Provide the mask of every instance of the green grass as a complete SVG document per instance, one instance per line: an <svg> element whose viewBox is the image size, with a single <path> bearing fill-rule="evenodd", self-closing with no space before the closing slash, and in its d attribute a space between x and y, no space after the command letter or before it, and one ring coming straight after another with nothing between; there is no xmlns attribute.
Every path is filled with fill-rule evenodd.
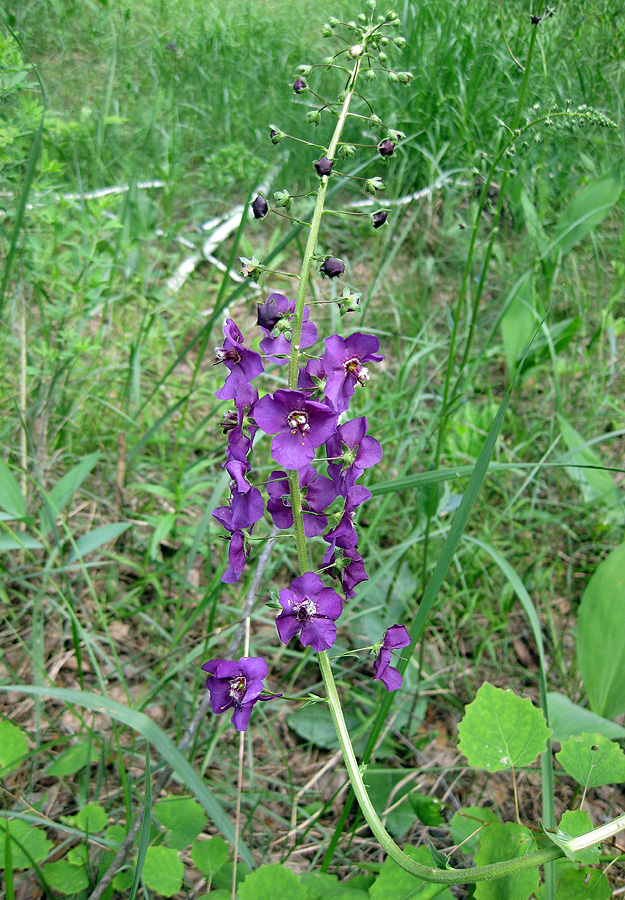
<svg viewBox="0 0 625 900"><path fill-rule="evenodd" d="M220 418L226 406L213 398L222 374L210 367L225 307L243 328L255 317L255 296L203 264L173 297L165 282L189 251L175 241L181 234L201 248L200 223L240 202L276 167L270 190L313 188L312 148L268 141L268 123L318 143L328 140L329 124L305 126L306 94L296 99L290 88L297 65L323 58L330 43L317 35L334 4L211 3L17 4L8 21L37 65L47 96L43 148L3 307L2 351L6 364L0 432L10 470L25 484L27 512L22 525L3 520L3 537L30 535L40 546L0 553L4 683L100 692L152 718L155 730L36 697L28 705L15 698L15 720L32 738L18 787L27 804L41 804L59 828L88 801L100 801L113 825L143 813L146 738L156 749L153 770L183 734L204 692L199 664L222 653L236 631L249 580L240 588L220 584L228 549L209 512L227 497ZM396 621L413 621L467 484L467 473L433 483L428 472L474 466L513 374L505 353L500 319L521 274L533 272L531 302L538 319L547 313L542 348L520 376L494 450L495 468L487 477L428 620L423 652L414 656L406 678L428 698L428 716L387 735L377 763L394 770L415 765L414 746L434 770L433 732L455 747L454 725L484 679L538 696L539 666L535 643L508 572L497 563L497 553L521 579L542 619L549 688L585 701L575 661L575 615L584 587L599 561L623 538L623 356L625 327L622 199L580 243L556 261L542 254L572 196L622 162L623 13L607 0L567 5L542 25L523 118L587 104L617 122L617 128L540 126L518 144L462 388L437 459L436 447L453 318L481 188L515 106L522 74L506 49L491 3L430 2L399 6L408 43L399 67L414 70L415 80L397 94L380 79L372 91L380 116L408 135L385 179L390 199L426 187L447 174L441 188L393 213L390 227L375 233L361 220L326 219L322 246L347 260L346 283L363 293L363 313L346 326L379 334L385 359L353 406L384 446L384 463L366 479L376 497L362 510L360 546L371 579L347 605L341 650L377 639L389 610ZM243 839L263 861L317 862L336 825L331 803L343 776L299 794L324 758L289 728L287 707L269 704L256 715L257 740L245 760ZM272 652L271 686L292 696L320 690L313 655L275 645L272 611L262 604L271 586L284 587L297 572L289 538L275 543L252 614L250 655ZM0 158L7 185L0 235L5 260L41 109L32 73L22 84L2 88L0 116L10 130ZM232 815L237 743L226 722L209 716L189 752L209 791ZM304 240L277 219L248 223L217 252L222 261L276 250L276 267L296 271ZM348 657L336 664L341 691L352 690L355 731L368 734L380 703L367 660ZM452 368L455 381L497 199L496 192L478 220L478 235ZM606 493L593 475L575 482L558 413L590 444L598 465L614 468ZM55 200L49 194L162 178L165 188L85 201ZM94 764L51 782L44 769L62 750L84 739L92 748ZM75 563L76 542L97 528L120 522L130 527ZM505 21L513 54L523 61L530 32L523 9ZM339 872L376 863L367 846L343 843L338 850ZM327 806L293 843L285 838L293 814L304 822L321 802ZM465 804L486 788L475 772L456 788ZM318 306L323 333L346 327L334 307ZM575 319L568 344L554 347L555 324ZM530 774L524 810L532 816L538 781ZM347 181L335 200L340 209L359 195ZM6 807L27 815L11 783ZM374 130L353 125L352 140L372 141ZM315 296L326 299L334 286L315 278ZM454 779L454 762L442 761L442 778ZM288 281L267 279L265 288L287 290Z"/></svg>

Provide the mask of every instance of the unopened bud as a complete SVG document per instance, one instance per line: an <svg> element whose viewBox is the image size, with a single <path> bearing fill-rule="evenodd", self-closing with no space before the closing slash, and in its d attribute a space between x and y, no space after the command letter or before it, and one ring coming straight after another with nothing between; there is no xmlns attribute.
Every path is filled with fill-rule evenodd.
<svg viewBox="0 0 625 900"><path fill-rule="evenodd" d="M378 55L379 60L382 65L383 65L387 62L388 58L386 53L382 52L381 51Z"/></svg>
<svg viewBox="0 0 625 900"><path fill-rule="evenodd" d="M342 103L346 99L348 95L348 91L347 90L343 90L338 96L338 101Z"/></svg>
<svg viewBox="0 0 625 900"><path fill-rule="evenodd" d="M338 153L339 157L343 159L348 158L353 158L355 154L355 148L353 145L345 144L341 144L338 149Z"/></svg>
<svg viewBox="0 0 625 900"><path fill-rule="evenodd" d="M375 115L377 114L372 114L370 118L369 117L369 122L372 126L377 127L383 127L383 123L379 116Z"/></svg>
<svg viewBox="0 0 625 900"><path fill-rule="evenodd" d="M256 219L262 219L267 215L268 211L268 205L266 200L263 196L259 194L251 204L253 214Z"/></svg>
<svg viewBox="0 0 625 900"><path fill-rule="evenodd" d="M329 17L328 23L332 28L336 27L340 25L340 21L335 17L331 17L330 19Z"/></svg>
<svg viewBox="0 0 625 900"><path fill-rule="evenodd" d="M311 73L312 69L312 65L300 65L297 69L298 73L303 77L307 77Z"/></svg>
<svg viewBox="0 0 625 900"><path fill-rule="evenodd" d="M344 264L340 259L328 257L324 262L320 268L320 272L324 275L330 278L334 278L343 274L345 268Z"/></svg>
<svg viewBox="0 0 625 900"><path fill-rule="evenodd" d="M375 71L371 69L368 69L365 73L365 79L367 82L371 82L375 81L377 77Z"/></svg>
<svg viewBox="0 0 625 900"><path fill-rule="evenodd" d="M400 50L403 50L405 47L407 42L405 37L401 36L399 36L394 39L394 43L396 47Z"/></svg>
<svg viewBox="0 0 625 900"><path fill-rule="evenodd" d="M377 176L366 180L365 185L365 192L375 195L378 190L384 190L384 182Z"/></svg>
<svg viewBox="0 0 625 900"><path fill-rule="evenodd" d="M366 4L369 9L373 11L376 7L376 0L367 0L367 4Z"/></svg>
<svg viewBox="0 0 625 900"><path fill-rule="evenodd" d="M397 17L397 13L393 10L391 10L386 12L385 20L390 22L391 21L396 19Z"/></svg>
<svg viewBox="0 0 625 900"><path fill-rule="evenodd" d="M320 160L315 161L314 166L318 175L321 177L330 175L333 165L333 160L330 160L328 157L324 156L319 159Z"/></svg>
<svg viewBox="0 0 625 900"><path fill-rule="evenodd" d="M395 148L395 145L393 141L389 139L384 139L378 146L378 151L382 157L388 157L392 156Z"/></svg>
<svg viewBox="0 0 625 900"><path fill-rule="evenodd" d="M274 198L276 202L275 204L276 208L285 208L287 212L291 209L293 200L288 190L283 190L274 192Z"/></svg>
<svg viewBox="0 0 625 900"><path fill-rule="evenodd" d="M273 144L277 144L287 136L275 125L269 125L270 131L270 138Z"/></svg>
<svg viewBox="0 0 625 900"><path fill-rule="evenodd" d="M377 17L377 21L378 25L384 24L386 21L386 17L382 15L381 15Z"/></svg>
<svg viewBox="0 0 625 900"><path fill-rule="evenodd" d="M389 39L385 36L381 36L379 40L380 46L384 47L388 45L389 41Z"/></svg>
<svg viewBox="0 0 625 900"><path fill-rule="evenodd" d="M374 228L377 229L384 225L386 223L388 215L388 211L384 209L377 211L371 215L371 220Z"/></svg>
<svg viewBox="0 0 625 900"><path fill-rule="evenodd" d="M367 19L365 15L361 13L362 14L359 14L357 18L359 23L360 22L362 25L366 25L367 21Z"/></svg>
<svg viewBox="0 0 625 900"><path fill-rule="evenodd" d="M332 57L327 57L322 60L322 64L325 66L330 66L334 63L334 58Z"/></svg>
<svg viewBox="0 0 625 900"><path fill-rule="evenodd" d="M298 94L303 92L307 89L307 85L303 78L298 77L293 84L293 88L294 92Z"/></svg>
<svg viewBox="0 0 625 900"><path fill-rule="evenodd" d="M412 73L406 71L397 73L397 76L401 84L407 85L411 80L414 77Z"/></svg>
<svg viewBox="0 0 625 900"><path fill-rule="evenodd" d="M278 311L274 303L258 304L257 307L257 325L266 329L271 332L277 323L282 317Z"/></svg>
<svg viewBox="0 0 625 900"><path fill-rule="evenodd" d="M361 44L356 44L351 46L349 52L351 58L355 59L359 58L363 55L364 51L364 46Z"/></svg>
<svg viewBox="0 0 625 900"><path fill-rule="evenodd" d="M389 72L388 75L388 80L391 85L396 84L399 82L399 78L395 72Z"/></svg>
<svg viewBox="0 0 625 900"><path fill-rule="evenodd" d="M355 30L357 29L357 25L355 21L354 20L350 20L347 24L347 27L351 29L351 30Z"/></svg>
<svg viewBox="0 0 625 900"><path fill-rule="evenodd" d="M310 124L318 125L320 120L320 112L317 110L313 110L306 113L306 121Z"/></svg>
<svg viewBox="0 0 625 900"><path fill-rule="evenodd" d="M325 23L322 29L322 35L325 36L332 36L333 32L332 26L328 23Z"/></svg>

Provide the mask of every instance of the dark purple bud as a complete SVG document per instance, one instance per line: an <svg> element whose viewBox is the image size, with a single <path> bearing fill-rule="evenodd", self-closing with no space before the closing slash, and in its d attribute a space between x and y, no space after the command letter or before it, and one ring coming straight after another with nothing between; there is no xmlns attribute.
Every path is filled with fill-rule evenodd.
<svg viewBox="0 0 625 900"><path fill-rule="evenodd" d="M293 84L293 88L294 92L299 94L307 89L307 85L303 78L298 77Z"/></svg>
<svg viewBox="0 0 625 900"><path fill-rule="evenodd" d="M320 177L325 176L329 176L331 172L333 165L334 161L329 159L325 155L318 160L314 164L317 173Z"/></svg>
<svg viewBox="0 0 625 900"><path fill-rule="evenodd" d="M320 268L320 272L330 278L333 278L339 276L344 273L345 267L343 262L339 259L330 257L326 259Z"/></svg>
<svg viewBox="0 0 625 900"><path fill-rule="evenodd" d="M384 139L378 146L378 151L382 157L387 157L392 156L395 148L395 145L393 141L389 139Z"/></svg>
<svg viewBox="0 0 625 900"><path fill-rule="evenodd" d="M263 196L258 195L252 203L251 205L254 217L257 219L262 219L267 215L268 211L268 206L267 202Z"/></svg>
<svg viewBox="0 0 625 900"><path fill-rule="evenodd" d="M388 210L379 210L372 215L372 223L374 228L379 228L385 224L387 220L388 214Z"/></svg>
<svg viewBox="0 0 625 900"><path fill-rule="evenodd" d="M275 303L267 303L257 306L257 325L266 329L271 332L278 321L282 318L282 314L277 309Z"/></svg>
<svg viewBox="0 0 625 900"><path fill-rule="evenodd" d="M533 25L537 25L541 22L540 16L536 15L532 15L531 18L531 22Z"/></svg>

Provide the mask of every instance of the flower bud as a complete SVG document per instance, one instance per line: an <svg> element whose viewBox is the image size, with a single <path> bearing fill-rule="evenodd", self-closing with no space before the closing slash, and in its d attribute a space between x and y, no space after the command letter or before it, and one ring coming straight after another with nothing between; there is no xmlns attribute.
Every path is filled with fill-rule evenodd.
<svg viewBox="0 0 625 900"><path fill-rule="evenodd" d="M307 90L307 85L303 78L298 77L293 84L293 88L294 92L298 94L303 92Z"/></svg>
<svg viewBox="0 0 625 900"><path fill-rule="evenodd" d="M360 22L363 26L367 24L367 19L365 15L361 13L362 14L359 14L357 18L359 23Z"/></svg>
<svg viewBox="0 0 625 900"><path fill-rule="evenodd" d="M338 153L339 157L343 159L348 158L353 158L355 154L355 148L353 145L345 144L341 144L338 149Z"/></svg>
<svg viewBox="0 0 625 900"><path fill-rule="evenodd" d="M308 124L318 125L320 120L320 112L317 110L313 110L306 113L306 120Z"/></svg>
<svg viewBox="0 0 625 900"><path fill-rule="evenodd" d="M378 190L384 190L384 184L380 178L377 176L366 180L365 185L365 192L375 195Z"/></svg>
<svg viewBox="0 0 625 900"><path fill-rule="evenodd" d="M379 41L380 45L380 46L384 47L388 45L389 41L389 39L385 36L381 36Z"/></svg>
<svg viewBox="0 0 625 900"><path fill-rule="evenodd" d="M367 4L366 4L369 9L373 11L376 7L376 0L367 0Z"/></svg>
<svg viewBox="0 0 625 900"><path fill-rule="evenodd" d="M381 51L378 55L379 60L382 65L385 65L388 60L387 54Z"/></svg>
<svg viewBox="0 0 625 900"><path fill-rule="evenodd" d="M384 24L386 21L386 17L382 15L381 15L377 17L377 21L378 25Z"/></svg>
<svg viewBox="0 0 625 900"><path fill-rule="evenodd" d="M369 118L369 122L372 126L377 127L375 126L383 127L383 123L381 119L375 114L371 114L373 115Z"/></svg>
<svg viewBox="0 0 625 900"><path fill-rule="evenodd" d="M257 304L257 325L271 331L282 317L281 313L277 309L274 303Z"/></svg>
<svg viewBox="0 0 625 900"><path fill-rule="evenodd" d="M389 72L388 75L388 79L389 83L393 85L398 83L399 81L397 74L394 72Z"/></svg>
<svg viewBox="0 0 625 900"><path fill-rule="evenodd" d="M357 25L355 21L354 20L350 20L347 24L347 27L352 30L356 30L357 29Z"/></svg>
<svg viewBox="0 0 625 900"><path fill-rule="evenodd" d="M343 90L338 96L338 101L342 103L346 98L348 94L347 90Z"/></svg>
<svg viewBox="0 0 625 900"><path fill-rule="evenodd" d="M297 69L298 73L303 77L309 76L312 70L312 65L300 65Z"/></svg>
<svg viewBox="0 0 625 900"><path fill-rule="evenodd" d="M377 77L375 71L371 69L368 69L365 73L365 80L370 83L376 80Z"/></svg>
<svg viewBox="0 0 625 900"><path fill-rule="evenodd" d="M265 217L268 212L268 205L266 200L263 196L259 194L251 204L253 214L256 219L261 219Z"/></svg>
<svg viewBox="0 0 625 900"><path fill-rule="evenodd" d="M406 71L404 72L397 72L397 76L401 84L407 85L411 80L414 77L412 73Z"/></svg>
<svg viewBox="0 0 625 900"><path fill-rule="evenodd" d="M394 20L397 19L397 13L393 10L391 10L386 12L385 20L389 22Z"/></svg>
<svg viewBox="0 0 625 900"><path fill-rule="evenodd" d="M328 21L328 23L332 28L336 27L340 25L340 21L335 17L330 17Z"/></svg>
<svg viewBox="0 0 625 900"><path fill-rule="evenodd" d="M388 210L382 209L377 211L371 215L371 220L374 228L377 229L384 225L386 223L388 215Z"/></svg>
<svg viewBox="0 0 625 900"><path fill-rule="evenodd" d="M393 141L389 139L384 139L378 146L378 151L382 157L387 157L392 156L395 148L395 145Z"/></svg>
<svg viewBox="0 0 625 900"><path fill-rule="evenodd" d="M339 298L338 305L341 317L342 316L350 312L359 311L359 301L361 297L361 293L351 292L346 286L343 290L342 296Z"/></svg>
<svg viewBox="0 0 625 900"><path fill-rule="evenodd" d="M334 61L334 57L329 56L331 57L327 57L322 60L322 65L326 66L330 66L333 65Z"/></svg>
<svg viewBox="0 0 625 900"><path fill-rule="evenodd" d="M351 46L349 50L350 57L354 59L358 59L363 55L364 51L364 46L361 44L356 44Z"/></svg>
<svg viewBox="0 0 625 900"><path fill-rule="evenodd" d="M332 26L328 23L325 23L322 29L322 35L325 36L332 36L333 32Z"/></svg>
<svg viewBox="0 0 625 900"><path fill-rule="evenodd" d="M320 268L320 272L327 277L332 278L339 276L344 272L345 268L344 264L340 259L328 257L324 262Z"/></svg>
<svg viewBox="0 0 625 900"><path fill-rule="evenodd" d="M317 160L314 164L317 174L321 177L330 175L333 165L333 160L330 160L328 157L324 156Z"/></svg>
<svg viewBox="0 0 625 900"><path fill-rule="evenodd" d="M394 39L394 43L397 48L397 49L402 50L405 48L407 42L405 37L401 36L399 36Z"/></svg>
<svg viewBox="0 0 625 900"><path fill-rule="evenodd" d="M387 133L387 137L391 140L397 143L398 142L405 139L406 137L405 133L399 130L388 129Z"/></svg>
<svg viewBox="0 0 625 900"><path fill-rule="evenodd" d="M287 212L291 209L293 200L288 190L283 190L274 192L274 197L276 201L275 206L277 208L285 208Z"/></svg>
<svg viewBox="0 0 625 900"><path fill-rule="evenodd" d="M273 144L277 144L287 136L275 125L269 125L269 130L270 138Z"/></svg>

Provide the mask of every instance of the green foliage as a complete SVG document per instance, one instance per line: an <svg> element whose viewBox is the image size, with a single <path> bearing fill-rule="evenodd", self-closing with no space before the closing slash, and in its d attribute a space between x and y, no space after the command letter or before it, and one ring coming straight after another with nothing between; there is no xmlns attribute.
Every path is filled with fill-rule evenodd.
<svg viewBox="0 0 625 900"><path fill-rule="evenodd" d="M437 798L415 792L410 793L410 802L417 817L422 823L428 826L437 826L442 824L443 820L441 813L441 805Z"/></svg>
<svg viewBox="0 0 625 900"><path fill-rule="evenodd" d="M592 712L608 718L616 717L625 711L625 544L620 544L599 565L586 586L579 612L577 626L577 650L579 667Z"/></svg>
<svg viewBox="0 0 625 900"><path fill-rule="evenodd" d="M583 733L598 733L611 740L625 737L625 727L595 714L579 704L575 704L565 695L554 692L549 692L548 697L549 723L553 730L553 740L563 742L573 736L577 736Z"/></svg>
<svg viewBox="0 0 625 900"><path fill-rule="evenodd" d="M612 890L604 873L600 871L583 867L576 869L568 869L564 871L558 883L556 900L608 900L612 895Z"/></svg>
<svg viewBox="0 0 625 900"><path fill-rule="evenodd" d="M476 865L482 865L501 860L518 858L531 852L536 846L530 831L526 827L512 823L492 823L481 835L479 848L475 856ZM539 879L538 870L534 868L519 873L515 876L511 876L494 881L482 882L476 885L474 895L477 900L525 900L538 889Z"/></svg>
<svg viewBox="0 0 625 900"><path fill-rule="evenodd" d="M92 742L88 739L83 739L62 753L56 756L52 763L47 767L47 773L51 776L57 777L73 775L85 767L94 758L94 748Z"/></svg>
<svg viewBox="0 0 625 900"><path fill-rule="evenodd" d="M369 890L370 900L405 900L407 895L413 900L433 896L432 889L436 887L436 895L444 900L451 900L452 896L449 890L445 889L441 891L440 886L436 886L421 881L402 869L391 859L387 857L376 880ZM427 847L414 848L409 846L404 850L410 858L426 866L432 866L432 860Z"/></svg>
<svg viewBox="0 0 625 900"><path fill-rule="evenodd" d="M28 745L25 733L19 728L7 720L0 720L0 776L3 776L18 768L22 760L28 752Z"/></svg>
<svg viewBox="0 0 625 900"><path fill-rule="evenodd" d="M167 897L171 897L181 889L184 873L184 866L176 850L158 846L152 846L147 849L143 870L143 878L147 886L161 895Z"/></svg>
<svg viewBox="0 0 625 900"><path fill-rule="evenodd" d="M173 797L157 801L154 806L154 815L169 832L167 836L167 843L169 847L176 849L182 849L188 846L203 830L206 824L206 816L201 806L195 801L190 798L180 797Z"/></svg>
<svg viewBox="0 0 625 900"><path fill-rule="evenodd" d="M0 818L0 868L4 868L6 862L5 857L6 837L8 833L11 843L12 864L14 869L30 869L32 865L45 859L54 845L46 836L46 832L40 828L34 827L29 823L16 819L9 820Z"/></svg>
<svg viewBox="0 0 625 900"><path fill-rule="evenodd" d="M594 864L599 862L600 850L596 845L583 850L571 850L566 843L572 838L578 837L591 831L593 826L588 812L583 810L567 810L561 818L556 836L549 834L550 838L562 848L569 859L584 864Z"/></svg>
<svg viewBox="0 0 625 900"><path fill-rule="evenodd" d="M308 888L300 876L285 867L278 864L269 864L261 867L255 871L250 873L241 884L239 890L239 900L283 900L286 896L294 900L309 900L310 896Z"/></svg>
<svg viewBox="0 0 625 900"><path fill-rule="evenodd" d="M500 689L486 682L479 690L474 701L466 707L464 717L457 727L460 735L459 749L467 758L470 765L494 771L500 771L516 766L530 766L544 750L551 731L546 725L542 712L534 706L529 698L521 698L512 691Z"/></svg>
<svg viewBox="0 0 625 900"><path fill-rule="evenodd" d="M451 837L455 844L462 845L462 850L468 854L474 854L479 844L483 833L488 830L489 824L500 821L498 816L491 810L485 807L470 806L454 813L450 823Z"/></svg>
<svg viewBox="0 0 625 900"><path fill-rule="evenodd" d="M197 867L208 879L212 879L214 875L226 862L228 858L229 850L227 843L220 836L215 836L206 841L198 841L194 842L191 854L194 863Z"/></svg>
<svg viewBox="0 0 625 900"><path fill-rule="evenodd" d="M625 781L625 752L615 743L607 739L600 734L590 734L584 733L565 741L556 757L566 772L570 775L585 789L607 784Z"/></svg>
<svg viewBox="0 0 625 900"><path fill-rule="evenodd" d="M48 863L45 867L45 877L51 887L56 890L65 895L70 895L75 894L88 887L89 883L88 875L84 865L73 865L66 860L58 860L60 861Z"/></svg>

